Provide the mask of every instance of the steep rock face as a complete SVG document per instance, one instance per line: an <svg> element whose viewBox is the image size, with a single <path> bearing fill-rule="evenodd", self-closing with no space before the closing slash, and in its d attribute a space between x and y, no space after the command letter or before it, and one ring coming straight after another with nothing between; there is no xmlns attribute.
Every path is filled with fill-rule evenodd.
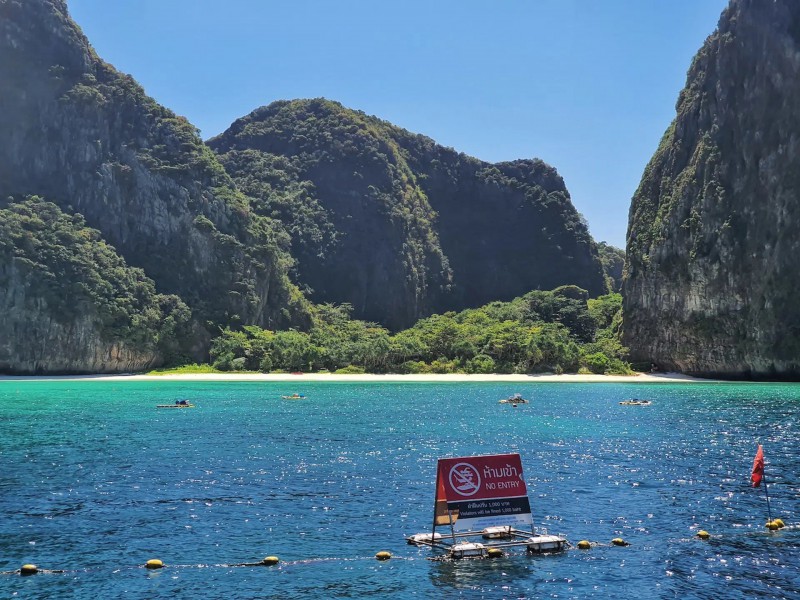
<svg viewBox="0 0 800 600"><path fill-rule="evenodd" d="M0 209L0 357L0 371L26 374L127 372L148 369L160 363L165 353L182 351L178 339L187 337L191 311L176 297L156 294L153 283L138 269L130 268L110 247L103 243L97 231L86 228L80 216L64 214L53 204L35 198L13 203Z"/></svg>
<svg viewBox="0 0 800 600"><path fill-rule="evenodd" d="M160 355L150 349L137 349L120 340L107 341L100 336L91 304L78 304L85 310L68 323L60 322L53 317L53 308L40 297L27 294L37 273L25 272L16 264L0 264L0 280L4 281L0 292L0 328L4 333L0 346L0 372L5 373L38 375L43 374L82 374L132 372L150 369L162 362Z"/></svg>
<svg viewBox="0 0 800 600"><path fill-rule="evenodd" d="M135 81L99 59L69 15L64 0L0 0L0 197L42 195L70 213L80 213L130 264L144 269L161 292L179 295L191 308L198 323L251 323L264 326L286 325L296 319L298 297L287 280L288 258L281 246L289 243L280 225L252 214L246 197L238 191L192 125L147 97ZM209 334L194 327L196 358L204 358ZM91 357L96 349L87 346L78 352ZM64 339L54 330L54 342ZM88 363L79 370L92 370Z"/></svg>
<svg viewBox="0 0 800 600"><path fill-rule="evenodd" d="M625 251L621 249L611 246L604 242L599 242L597 245L601 261L603 265L605 276L610 290L617 293L621 292L625 259Z"/></svg>
<svg viewBox="0 0 800 600"><path fill-rule="evenodd" d="M135 81L99 59L68 15L63 0L0 0L0 185L0 195L41 195L69 210L80 213L132 264L143 268L162 291L179 294L196 311L198 319L226 323L236 314L241 321L264 325L285 320L281 311L288 303L289 294L285 271L285 258L278 247L282 240L273 225L250 214L248 203L200 139L194 127L147 97Z"/></svg>
<svg viewBox="0 0 800 600"><path fill-rule="evenodd" d="M534 289L548 290L564 285L578 285L594 297L607 291L599 255L584 220L574 207L563 180L554 168L538 159L526 159L491 164L441 146L424 136L414 135L395 127L394 131L399 143L408 155L411 168L419 174L420 183L438 217L437 224L443 250L453 268L454 282L452 293L440 310L458 310L482 305L495 300L507 301Z"/></svg>
<svg viewBox="0 0 800 600"><path fill-rule="evenodd" d="M677 104L677 114L645 172L630 209L624 296L624 339L636 360L649 360L664 368L699 374L735 377L800 377L800 306L795 299L800 280L797 264L800 241L800 111L800 4L792 0L732 0L718 26L695 58Z"/></svg>
<svg viewBox="0 0 800 600"><path fill-rule="evenodd" d="M574 282L597 296L606 289L596 249L556 170L537 160L489 164L440 146L424 136L415 135L376 118L323 99L276 102L236 121L227 131L208 142L242 190L259 200L258 211L281 220L290 231L298 281L307 287L315 301L353 304L355 317L376 321L395 329L409 326L420 317L440 312L478 306L494 300L508 300L536 288L547 289Z"/></svg>
<svg viewBox="0 0 800 600"><path fill-rule="evenodd" d="M451 274L432 223L432 210L395 141L385 135L379 125L332 102L277 102L236 121L229 130L208 143L220 154L224 165L245 192L262 200L261 210L282 220L294 237L299 281L310 289L313 300L353 304L355 316L397 328L411 325L421 314L431 314L450 284Z"/></svg>

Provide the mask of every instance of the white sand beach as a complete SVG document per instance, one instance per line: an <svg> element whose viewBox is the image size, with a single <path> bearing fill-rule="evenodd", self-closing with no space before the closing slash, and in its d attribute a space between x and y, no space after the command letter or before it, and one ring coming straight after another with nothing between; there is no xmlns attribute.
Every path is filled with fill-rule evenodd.
<svg viewBox="0 0 800 600"><path fill-rule="evenodd" d="M0 376L0 381L7 380L94 380L98 381L141 380L229 381L296 382L310 381L321 382L361 382L365 383L388 382L438 382L447 383L470 382L567 383L691 383L695 382L708 383L715 380L697 378L677 373L638 373L630 376L581 374L438 374L353 374L307 373L298 374L284 373L208 373L201 374L141 375L143 374L39 376Z"/></svg>

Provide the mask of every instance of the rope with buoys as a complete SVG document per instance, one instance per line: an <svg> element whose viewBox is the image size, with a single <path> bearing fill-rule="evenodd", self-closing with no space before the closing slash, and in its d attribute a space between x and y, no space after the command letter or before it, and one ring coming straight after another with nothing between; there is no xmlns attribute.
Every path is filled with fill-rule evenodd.
<svg viewBox="0 0 800 600"><path fill-rule="evenodd" d="M287 566L309 564L331 561L351 561L364 560L369 557L344 558L340 557L312 558L283 562L276 556L270 555L257 562L210 564L167 564L159 559L150 559L137 567L133 566L128 568L144 568L148 570L155 571L166 568L196 568L219 567L225 568L242 567L256 567L282 565ZM28 576L38 574L61 574L73 572L84 572L91 569L43 569L32 563L25 563L18 569L10 571L0 571L0 575L17 575ZM612 546L625 547L632 545L622 538L618 537L611 540L610 544L603 544L586 540L578 541L575 547L580 550L588 550L594 547ZM765 523L771 533L785 528L788 532L800 530L800 524L794 524L787 526L782 519L777 518ZM407 560L416 560L412 557L396 557L387 551L379 551L374 556L369 558L373 560L386 561L390 559ZM488 548L485 558L497 558L506 555L501 548ZM695 534L695 538L702 540L709 540L712 536L708 531L700 530ZM430 558L430 560L447 560L447 556Z"/></svg>
<svg viewBox="0 0 800 600"><path fill-rule="evenodd" d="M206 564L168 564L159 559L149 559L143 564L126 568L143 568L150 571L157 571L163 569L175 569L221 567L221 568L273 566L281 564L287 566L308 564L333 561L351 561L364 560L368 558L382 561L394 558L401 560L414 560L413 558L397 557L386 551L380 551L373 557L357 557L353 558L327 557L304 559L283 562L276 556L270 555L257 562ZM93 569L75 569L71 570L61 569L46 569L40 568L36 565L28 563L23 565L18 569L10 571L0 571L0 575L62 574L73 572L87 572Z"/></svg>

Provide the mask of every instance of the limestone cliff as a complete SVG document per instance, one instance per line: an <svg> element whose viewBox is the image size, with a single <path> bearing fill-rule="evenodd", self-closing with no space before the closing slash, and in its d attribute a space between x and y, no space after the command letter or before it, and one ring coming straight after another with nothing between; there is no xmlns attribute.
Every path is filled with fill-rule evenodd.
<svg viewBox="0 0 800 600"><path fill-rule="evenodd" d="M287 280L289 260L281 246L288 243L280 225L251 213L248 199L240 193L190 123L154 102L130 76L124 75L99 59L69 15L64 0L0 0L0 198L40 195L70 213L82 214L88 225L100 231L104 243L112 244L128 264L142 268L162 293L176 294L191 307L198 324L250 323L265 326L287 325L297 318L293 305L298 297ZM196 329L197 358L203 358L209 334ZM79 350L91 356L91 347ZM41 313L43 323L50 315Z"/></svg>
<svg viewBox="0 0 800 600"><path fill-rule="evenodd" d="M538 159L489 164L447 148L381 120L323 99L274 102L236 121L227 131L208 142L239 186L258 201L257 210L282 221L291 235L297 279L316 301L353 304L355 317L375 321L397 330L433 313L479 306L495 300L509 300L533 289L550 289L565 284L577 284L597 296L606 290L597 250L557 171Z"/></svg>
<svg viewBox="0 0 800 600"><path fill-rule="evenodd" d="M800 282L797 258L800 252L800 105L800 5L796 0L732 0L715 30L695 58L677 103L677 114L645 172L630 209L624 294L624 341L631 349L635 360L653 361L662 368L704 375L799 378L800 374L800 306L796 297Z"/></svg>
<svg viewBox="0 0 800 600"><path fill-rule="evenodd" d="M597 245L598 251L608 286L611 291L617 293L621 292L625 258L625 251L610 245L605 242L599 242Z"/></svg>
<svg viewBox="0 0 800 600"><path fill-rule="evenodd" d="M0 367L0 371L30 374L55 373L97 373L137 371L156 366L167 354L184 351L179 340L190 339L190 310L176 297L157 294L152 283L141 270L132 268L107 245L103 243L97 231L87 228L79 215L66 215L53 204L32 198L0 207Z"/></svg>

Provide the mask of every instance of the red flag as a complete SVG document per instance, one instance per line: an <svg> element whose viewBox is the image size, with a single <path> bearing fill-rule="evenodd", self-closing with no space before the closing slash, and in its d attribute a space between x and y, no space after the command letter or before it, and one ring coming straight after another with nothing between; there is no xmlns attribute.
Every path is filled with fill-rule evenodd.
<svg viewBox="0 0 800 600"><path fill-rule="evenodd" d="M753 487L759 487L764 475L764 460L763 449L761 445L759 445L754 461L752 470L751 479Z"/></svg>

